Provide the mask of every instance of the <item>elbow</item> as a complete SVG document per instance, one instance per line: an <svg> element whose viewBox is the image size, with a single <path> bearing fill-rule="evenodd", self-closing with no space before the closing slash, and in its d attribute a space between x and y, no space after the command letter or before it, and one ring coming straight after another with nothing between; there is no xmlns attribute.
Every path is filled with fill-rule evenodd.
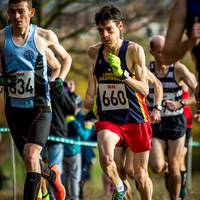
<svg viewBox="0 0 200 200"><path fill-rule="evenodd" d="M145 85L144 89L142 93L144 97L148 97L147 96L149 93L149 88L148 84L145 84Z"/></svg>
<svg viewBox="0 0 200 200"><path fill-rule="evenodd" d="M144 97L147 97L149 93L149 89L148 88L146 89L145 90L141 92Z"/></svg>
<svg viewBox="0 0 200 200"><path fill-rule="evenodd" d="M68 53L66 58L68 62L69 64L70 62L70 66L72 62L72 58Z"/></svg>
<svg viewBox="0 0 200 200"><path fill-rule="evenodd" d="M144 97L147 97L149 93L149 91L147 91L144 93Z"/></svg>
<svg viewBox="0 0 200 200"><path fill-rule="evenodd" d="M64 62L68 64L68 66L71 66L72 62L72 58L68 53L62 58Z"/></svg>

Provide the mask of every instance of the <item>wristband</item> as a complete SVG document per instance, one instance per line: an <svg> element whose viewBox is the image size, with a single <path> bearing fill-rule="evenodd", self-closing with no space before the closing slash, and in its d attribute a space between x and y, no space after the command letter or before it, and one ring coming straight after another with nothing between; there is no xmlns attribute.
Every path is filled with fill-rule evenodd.
<svg viewBox="0 0 200 200"><path fill-rule="evenodd" d="M182 108L187 104L182 100L180 100L179 103L181 104L181 108Z"/></svg>
<svg viewBox="0 0 200 200"><path fill-rule="evenodd" d="M156 110L161 111L162 110L162 106L161 105L157 105L157 103L154 107Z"/></svg>
<svg viewBox="0 0 200 200"><path fill-rule="evenodd" d="M122 75L121 79L124 80L128 79L130 76L129 72L126 70L124 70Z"/></svg>

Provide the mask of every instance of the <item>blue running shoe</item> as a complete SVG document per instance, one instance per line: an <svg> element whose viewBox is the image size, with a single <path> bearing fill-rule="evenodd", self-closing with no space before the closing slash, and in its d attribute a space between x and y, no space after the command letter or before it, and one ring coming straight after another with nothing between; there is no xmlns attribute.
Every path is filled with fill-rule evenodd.
<svg viewBox="0 0 200 200"><path fill-rule="evenodd" d="M186 185L182 185L181 188L181 190L179 196L181 199L181 200L185 199L185 198L187 194L187 190Z"/></svg>

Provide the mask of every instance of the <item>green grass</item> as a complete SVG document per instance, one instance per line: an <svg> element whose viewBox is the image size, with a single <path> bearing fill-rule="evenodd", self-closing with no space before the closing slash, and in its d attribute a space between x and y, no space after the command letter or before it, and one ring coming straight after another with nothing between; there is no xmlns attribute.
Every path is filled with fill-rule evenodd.
<svg viewBox="0 0 200 200"><path fill-rule="evenodd" d="M90 181L86 182L84 190L85 192L85 200L111 200L111 194L105 194L102 183L102 171L99 164L98 155L97 149L95 149L96 159L96 163L92 166L91 177ZM193 169L192 189L189 194L186 200L200 200L199 179L200 181L200 169L199 165L200 161L199 152L200 154L200 149L196 147L193 151ZM0 200L13 200L12 193L13 186L12 183L12 167L11 156L10 151L4 155L6 158L1 166L5 173L10 177L8 182L2 191L0 189ZM150 176L153 182L154 186L153 200L169 200L169 196L165 187L163 175L157 175L151 172L150 171ZM21 195L23 190L24 177L25 177L24 167L21 159L17 153L16 156L16 165L17 169L16 173L17 179L17 191L18 195L17 200L21 200L22 199ZM140 198L139 194L135 187L135 184L133 180L131 180L131 184L133 189L133 194L134 200L139 200ZM9 149L9 139L6 148Z"/></svg>

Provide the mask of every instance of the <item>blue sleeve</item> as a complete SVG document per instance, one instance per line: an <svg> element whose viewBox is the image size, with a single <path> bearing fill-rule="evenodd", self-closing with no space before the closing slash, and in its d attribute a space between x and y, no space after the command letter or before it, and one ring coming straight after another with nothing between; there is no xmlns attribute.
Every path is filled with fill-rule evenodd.
<svg viewBox="0 0 200 200"><path fill-rule="evenodd" d="M76 135L81 137L81 139L86 140L90 137L91 133L92 130L88 129L85 129L80 122L81 121L76 120L70 123L73 123L73 126L76 133Z"/></svg>

